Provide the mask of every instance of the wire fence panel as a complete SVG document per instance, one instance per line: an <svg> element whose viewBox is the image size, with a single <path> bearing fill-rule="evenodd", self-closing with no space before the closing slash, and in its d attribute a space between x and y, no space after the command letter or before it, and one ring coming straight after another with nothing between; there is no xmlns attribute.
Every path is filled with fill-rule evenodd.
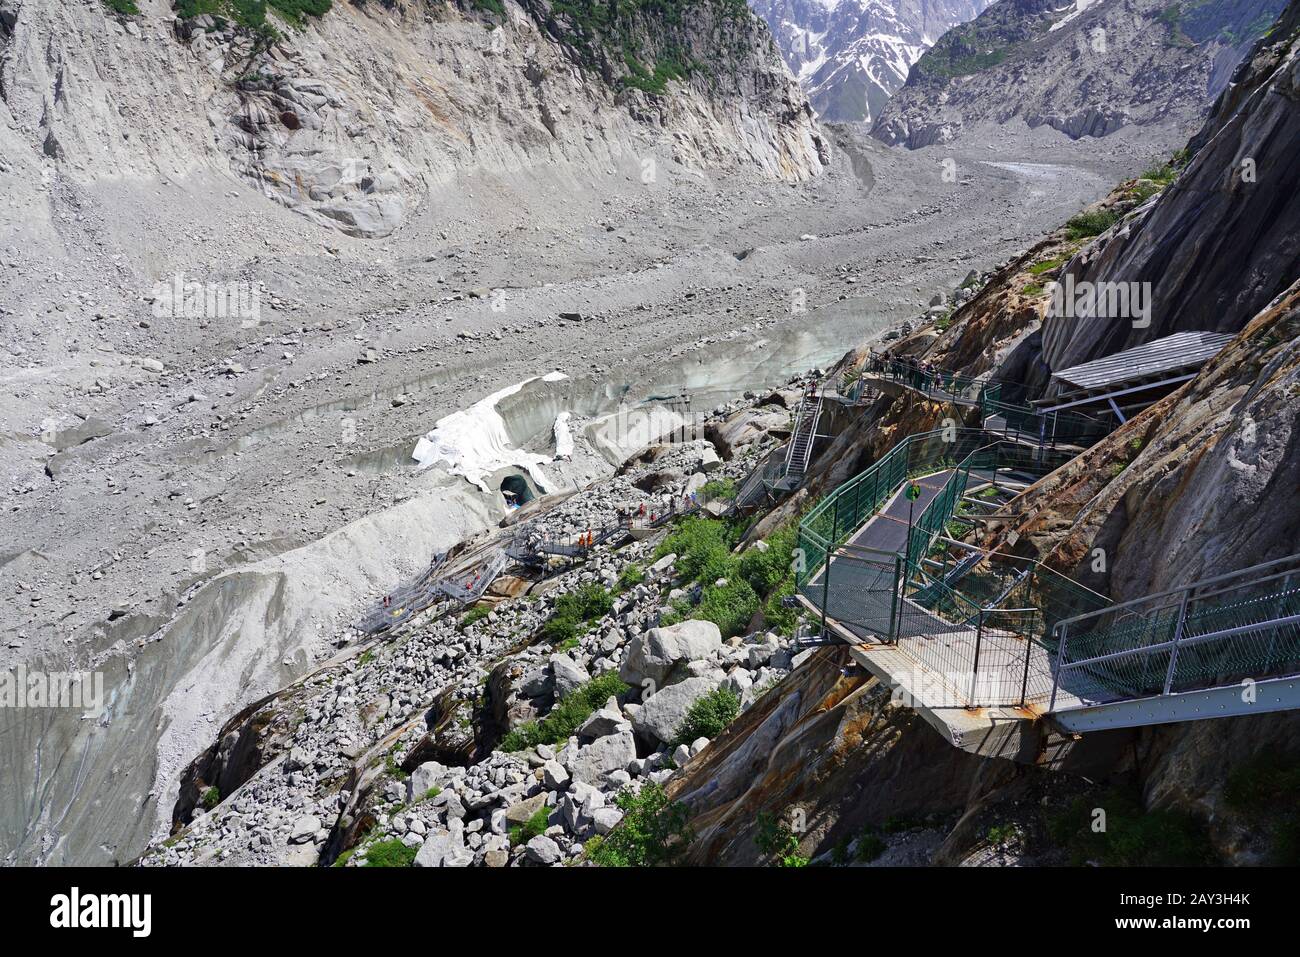
<svg viewBox="0 0 1300 957"><path fill-rule="evenodd" d="M1299 554L1174 590L1065 620L1057 625L1054 636L1059 644L1058 690L1086 705L1220 687L1300 673L1300 558Z"/></svg>

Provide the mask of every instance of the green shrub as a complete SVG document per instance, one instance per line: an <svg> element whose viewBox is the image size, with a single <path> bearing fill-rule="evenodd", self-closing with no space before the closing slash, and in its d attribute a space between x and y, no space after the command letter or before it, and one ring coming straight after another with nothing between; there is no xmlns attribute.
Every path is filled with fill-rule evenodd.
<svg viewBox="0 0 1300 957"><path fill-rule="evenodd" d="M124 16L135 16L140 14L140 10L134 0L105 0L106 5L115 12Z"/></svg>
<svg viewBox="0 0 1300 957"><path fill-rule="evenodd" d="M686 518L661 544L655 552L656 559L671 553L677 554L676 571L684 579L702 583L711 582L721 577L729 577L737 561L730 553L738 536L736 528L729 523L721 520L692 516Z"/></svg>
<svg viewBox="0 0 1300 957"><path fill-rule="evenodd" d="M755 838L755 842L760 851L772 858L772 865L783 867L801 867L807 865L808 859L797 854L799 840L791 829L769 812L760 812L757 821L758 828Z"/></svg>
<svg viewBox="0 0 1300 957"><path fill-rule="evenodd" d="M700 489L701 496L705 499L734 499L737 492L737 484L735 480L730 478L708 480Z"/></svg>
<svg viewBox="0 0 1300 957"><path fill-rule="evenodd" d="M718 626L725 639L744 632L759 607L759 598L752 587L743 579L738 577L727 580L727 584L720 586L714 585L704 589L699 603L690 613L689 618L711 621Z"/></svg>
<svg viewBox="0 0 1300 957"><path fill-rule="evenodd" d="M614 600L612 594L600 584L592 582L559 597L554 612L541 629L542 638L552 644L568 643L586 631L587 624L602 617L612 609Z"/></svg>
<svg viewBox="0 0 1300 957"><path fill-rule="evenodd" d="M418 852L417 848L406 846L400 839L391 839L375 843L366 849L366 867L411 867Z"/></svg>
<svg viewBox="0 0 1300 957"><path fill-rule="evenodd" d="M617 673L610 671L581 686L559 701L544 718L521 725L504 736L499 745L500 750L509 752L520 751L541 744L554 744L566 741L609 697L622 695L631 689L619 677Z"/></svg>
<svg viewBox="0 0 1300 957"><path fill-rule="evenodd" d="M177 0L175 8L182 19L190 19L204 14L230 21L239 26L269 35L274 33L274 29L267 20L267 6L273 9L286 21L298 27L309 17L323 17L331 7L331 0Z"/></svg>
<svg viewBox="0 0 1300 957"><path fill-rule="evenodd" d="M491 605L476 605L463 615L460 620L458 627L462 631L491 614L493 609Z"/></svg>
<svg viewBox="0 0 1300 957"><path fill-rule="evenodd" d="M696 700L690 707L677 731L673 746L680 744L688 745L700 737L715 739L740 713L740 699L730 688L723 686Z"/></svg>
<svg viewBox="0 0 1300 957"><path fill-rule="evenodd" d="M763 551L753 547L745 551L739 562L739 573L760 596L767 596L791 574L794 548L797 540L798 528L794 523L788 523L777 530L766 539L767 549Z"/></svg>
<svg viewBox="0 0 1300 957"><path fill-rule="evenodd" d="M211 786L202 792L201 799L201 803L206 810L211 810L219 804L221 800L219 788L215 786Z"/></svg>
<svg viewBox="0 0 1300 957"><path fill-rule="evenodd" d="M880 837L870 830L866 830L859 836L855 854L858 861L863 862L869 862L877 859L883 854L886 848L886 844Z"/></svg>
<svg viewBox="0 0 1300 957"><path fill-rule="evenodd" d="M674 863L693 836L688 826L689 812L685 806L677 802L669 802L662 785L651 783L642 787L638 794L623 790L614 801L624 813L622 821L609 835L589 841L585 849L586 859L599 866L616 867L664 865Z"/></svg>
<svg viewBox="0 0 1300 957"><path fill-rule="evenodd" d="M1120 219L1120 212L1111 209L1081 213L1070 219L1066 225L1067 237L1072 240L1081 239L1099 235L1115 224Z"/></svg>
<svg viewBox="0 0 1300 957"><path fill-rule="evenodd" d="M645 572L643 568L636 564L629 564L622 571L618 579L617 587L620 592L626 591L644 582L645 578Z"/></svg>
<svg viewBox="0 0 1300 957"><path fill-rule="evenodd" d="M510 827L508 833L511 846L518 846L526 843L535 837L544 834L548 826L549 817L552 811L551 807L543 806L536 811L526 822Z"/></svg>
<svg viewBox="0 0 1300 957"><path fill-rule="evenodd" d="M1230 774L1224 790L1225 802L1234 810L1251 816L1271 834L1273 863L1284 866L1300 865L1300 759L1261 754Z"/></svg>
<svg viewBox="0 0 1300 957"><path fill-rule="evenodd" d="M784 635L793 634L797 626L801 610L797 607L786 608L782 599L794 596L796 591L795 579L791 577L784 582L769 595L763 605L763 618L768 629Z"/></svg>
<svg viewBox="0 0 1300 957"><path fill-rule="evenodd" d="M1015 824L1008 823L991 826L986 837L989 843L996 846L1004 844L1016 838L1020 832L1018 828Z"/></svg>
<svg viewBox="0 0 1300 957"><path fill-rule="evenodd" d="M1215 863L1203 822L1184 813L1172 810L1145 810L1136 788L1115 788L1091 798L1078 797L1066 810L1048 818L1047 829L1053 842L1066 849L1075 865L1096 861L1108 866L1195 866ZM1105 831L1093 831L1093 811L1096 807L1105 810Z"/></svg>

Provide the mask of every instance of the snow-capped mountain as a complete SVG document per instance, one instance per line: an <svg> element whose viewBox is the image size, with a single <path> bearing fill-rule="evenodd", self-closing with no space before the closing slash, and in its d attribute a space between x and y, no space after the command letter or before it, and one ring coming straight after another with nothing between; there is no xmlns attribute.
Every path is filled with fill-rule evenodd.
<svg viewBox="0 0 1300 957"><path fill-rule="evenodd" d="M790 69L804 87L820 116L827 121L874 121L885 102L902 86L913 63L949 29L977 17L994 0L749 0L753 9L766 20Z"/></svg>

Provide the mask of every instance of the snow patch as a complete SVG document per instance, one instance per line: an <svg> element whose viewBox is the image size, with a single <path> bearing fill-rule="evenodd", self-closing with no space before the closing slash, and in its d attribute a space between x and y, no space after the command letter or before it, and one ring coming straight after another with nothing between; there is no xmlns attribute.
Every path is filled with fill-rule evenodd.
<svg viewBox="0 0 1300 957"><path fill-rule="evenodd" d="M550 492L550 485L538 466L554 460L547 456L520 450L511 444L504 420L496 408L500 401L519 392L530 383L537 381L554 382L567 378L563 373L553 372L540 377L532 377L488 396L465 409L453 413L437 421L434 428L418 441L412 455L421 470L443 462L451 474L462 476L483 490L489 491L484 478L501 469L513 466L526 470L540 489ZM556 421L557 456L560 448L560 420L568 417L564 412ZM568 446L571 455L573 442L570 436Z"/></svg>
<svg viewBox="0 0 1300 957"><path fill-rule="evenodd" d="M553 428L555 452L555 458L567 460L571 459L574 449L574 440L569 425L570 413L566 411L559 414L556 418Z"/></svg>

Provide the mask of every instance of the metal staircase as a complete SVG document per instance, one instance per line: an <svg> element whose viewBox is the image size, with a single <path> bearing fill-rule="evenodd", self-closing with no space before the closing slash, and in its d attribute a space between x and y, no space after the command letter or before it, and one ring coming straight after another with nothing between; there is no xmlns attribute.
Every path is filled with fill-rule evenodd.
<svg viewBox="0 0 1300 957"><path fill-rule="evenodd" d="M800 484L810 464L824 402L822 390L819 383L812 383L805 389L798 412L798 416L787 450L782 481L787 488L794 488Z"/></svg>
<svg viewBox="0 0 1300 957"><path fill-rule="evenodd" d="M437 584L438 591L449 598L466 604L478 600L482 596L510 562L510 558L503 549L496 549L488 557L485 564L472 571L462 585L459 575L456 579L446 578Z"/></svg>

